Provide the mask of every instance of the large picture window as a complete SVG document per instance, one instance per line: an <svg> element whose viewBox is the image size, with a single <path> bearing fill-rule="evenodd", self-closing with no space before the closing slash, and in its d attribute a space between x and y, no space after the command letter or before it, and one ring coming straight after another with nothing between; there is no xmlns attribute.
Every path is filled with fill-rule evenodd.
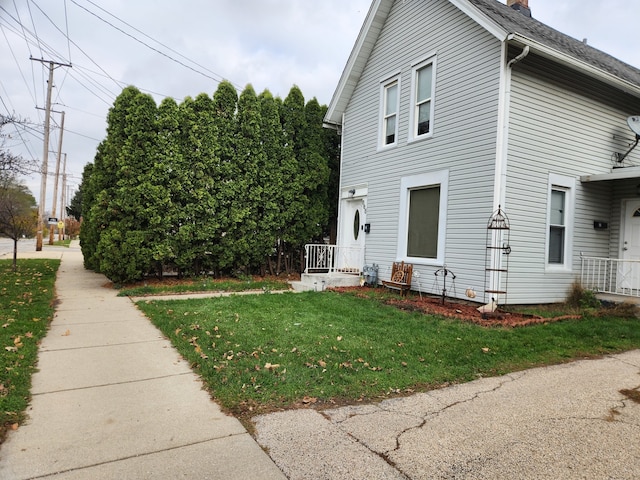
<svg viewBox="0 0 640 480"><path fill-rule="evenodd" d="M571 269L572 243L572 214L575 185L575 178L551 174L549 178L547 222L547 241L546 262L548 270L559 269L564 270Z"/></svg>
<svg viewBox="0 0 640 480"><path fill-rule="evenodd" d="M444 253L446 233L446 222L448 183L448 170L402 178L401 183L401 193L399 224L398 259L420 264L440 265L444 264Z"/></svg>
<svg viewBox="0 0 640 480"><path fill-rule="evenodd" d="M428 258L437 258L439 219L440 185L434 185L424 188L418 188L409 191L409 208L407 248L407 256L411 257Z"/></svg>
<svg viewBox="0 0 640 480"><path fill-rule="evenodd" d="M434 100L435 84L435 57L431 56L428 60L420 62L413 67L412 74L412 90L411 99L412 109L410 117L411 124L409 140L413 140L427 137L431 135L433 130Z"/></svg>
<svg viewBox="0 0 640 480"><path fill-rule="evenodd" d="M381 85L381 120L380 145L384 147L397 144L398 126L399 92L399 79L395 78L386 82Z"/></svg>

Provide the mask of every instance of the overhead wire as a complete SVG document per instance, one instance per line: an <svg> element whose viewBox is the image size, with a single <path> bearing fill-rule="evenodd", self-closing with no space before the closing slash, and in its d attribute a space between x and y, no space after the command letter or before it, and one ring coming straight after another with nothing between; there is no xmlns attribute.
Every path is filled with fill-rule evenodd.
<svg viewBox="0 0 640 480"><path fill-rule="evenodd" d="M30 46L29 42L27 40L27 36L20 16L20 12L16 3L16 0L13 0L13 3L17 18L18 18L18 24L22 30L22 35L25 41L25 44L31 58L33 55ZM33 85L33 94L30 93L34 100L34 104L37 103L35 99L35 93L37 89L36 85L35 76L35 67L32 62L30 62L31 76L32 81Z"/></svg>
<svg viewBox="0 0 640 480"><path fill-rule="evenodd" d="M127 32L85 7L81 5L75 0L70 0L74 4L113 28L137 42L176 63L218 83L222 82L222 77L216 78L192 67L160 50L152 46ZM195 64L196 63L190 60L189 61Z"/></svg>
<svg viewBox="0 0 640 480"><path fill-rule="evenodd" d="M208 72L218 77L218 79L213 79L218 83L222 81L224 77L205 66L189 58L178 51L154 38L105 9L91 0L85 0L89 3L103 12L112 17L143 36L156 43L164 48ZM103 21L117 29L110 23L98 16ZM239 86L234 84L235 88L241 89ZM77 5L79 4L74 0L70 0Z"/></svg>
<svg viewBox="0 0 640 480"><path fill-rule="evenodd" d="M3 35L18 69L21 77L27 87L27 89L34 103L37 103L36 99L33 93L29 87L29 83L26 78L20 66L20 62L18 60L6 34L5 29L1 23L0 26L0 30L2 30Z"/></svg>
<svg viewBox="0 0 640 480"><path fill-rule="evenodd" d="M69 62L71 65L72 61L71 56L71 51L69 37L69 26L68 17L67 4L67 0L64 0L64 5L65 25L66 35L69 58Z"/></svg>
<svg viewBox="0 0 640 480"><path fill-rule="evenodd" d="M32 25L34 33L34 37L36 40L36 44L41 53L41 58L44 58L44 54L43 54L38 35L30 5L29 0L26 3ZM41 83L44 89L45 81L44 72L41 68L42 79L41 77ZM45 90L43 90L43 99L45 96Z"/></svg>

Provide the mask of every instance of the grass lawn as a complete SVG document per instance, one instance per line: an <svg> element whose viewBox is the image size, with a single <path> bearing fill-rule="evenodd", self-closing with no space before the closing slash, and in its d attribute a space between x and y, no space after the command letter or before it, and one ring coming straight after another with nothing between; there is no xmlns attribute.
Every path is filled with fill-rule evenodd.
<svg viewBox="0 0 640 480"><path fill-rule="evenodd" d="M71 240L70 239L66 239L64 240L54 240L54 246L59 246L70 247ZM45 244L48 245L48 242Z"/></svg>
<svg viewBox="0 0 640 480"><path fill-rule="evenodd" d="M30 398L31 376L35 369L37 357L38 343L46 334L49 323L53 316L55 291L54 287L55 277L60 261L45 259L19 259L17 266L17 273L12 272L12 260L0 260L0 444L9 428L13 428L24 419L24 413Z"/></svg>
<svg viewBox="0 0 640 480"><path fill-rule="evenodd" d="M635 318L621 318L585 315L581 320L570 320L518 328L489 328L461 321L401 310L374 298L360 298L355 295L328 291L322 293L282 294L171 301L142 301L137 304L167 336L202 377L215 398L232 413L243 416L302 403L328 404L381 399L389 396L433 389L441 386L574 359L601 355L640 347L640 321Z"/></svg>
<svg viewBox="0 0 640 480"><path fill-rule="evenodd" d="M158 281L150 280L134 285L124 287L119 292L119 296L138 296L168 294L176 294L194 292L236 292L252 290L273 291L289 290L290 286L286 279L266 278L255 279L251 277L244 279L215 279L208 277L204 277L200 279L180 279L173 282L169 277Z"/></svg>

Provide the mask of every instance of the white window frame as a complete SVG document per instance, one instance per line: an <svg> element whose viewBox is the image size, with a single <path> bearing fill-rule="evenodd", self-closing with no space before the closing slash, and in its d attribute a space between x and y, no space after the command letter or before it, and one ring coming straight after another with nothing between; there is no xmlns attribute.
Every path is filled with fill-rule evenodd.
<svg viewBox="0 0 640 480"><path fill-rule="evenodd" d="M449 170L444 170L406 177L401 178L398 236L397 259L416 264L424 265L439 266L444 265L447 214ZM440 194L438 228L437 253L436 258L409 257L407 253L410 192L415 189L420 188L426 188L430 186L440 186Z"/></svg>
<svg viewBox="0 0 640 480"><path fill-rule="evenodd" d="M380 150L397 146L398 142L400 107L400 93L401 83L400 74L398 73L393 76L386 79L380 82L380 100L378 144ZM388 89L393 86L397 86L397 90L395 118L396 118L394 137L394 142L386 144L386 131L387 119L392 116L386 114L386 110L388 95L387 96Z"/></svg>
<svg viewBox="0 0 640 480"><path fill-rule="evenodd" d="M576 182L575 178L556 174L549 174L547 194L547 214L545 236L546 236L545 249L545 265L546 271L550 271L571 272L573 265L573 224L575 205L575 192ZM565 193L564 218L564 242L563 263L550 263L549 258L551 219L551 200L553 191L561 191Z"/></svg>
<svg viewBox="0 0 640 480"><path fill-rule="evenodd" d="M437 60L436 54L432 53L427 58L412 65L411 81L410 114L410 123L408 141L411 142L433 137L434 127L435 95ZM424 134L418 135L418 110L419 108L417 96L418 84L418 71L430 65L432 68L431 91L431 95L429 99L430 103L430 121L429 132Z"/></svg>

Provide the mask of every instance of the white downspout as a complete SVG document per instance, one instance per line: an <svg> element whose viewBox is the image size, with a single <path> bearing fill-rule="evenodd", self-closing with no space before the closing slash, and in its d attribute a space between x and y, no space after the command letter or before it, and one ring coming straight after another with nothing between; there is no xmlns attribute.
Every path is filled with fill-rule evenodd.
<svg viewBox="0 0 640 480"><path fill-rule="evenodd" d="M508 41L511 36L508 36L502 44L502 56L500 80L501 85L500 90L498 127L497 136L496 167L495 166L494 189L493 210L496 211L500 206L504 211L506 204L506 186L508 155L509 121L511 98L511 92L512 82L511 75L512 67L517 63L521 61L528 55L530 50L529 46L525 46L523 50L519 55L507 62L506 61L508 53ZM498 251L492 251L491 265L495 265L496 259L501 265L502 261L502 254ZM489 285L489 290L499 290L500 279L498 277L497 281L498 285ZM492 237L492 244L495 244L496 239ZM492 235L499 234L495 230ZM500 255L499 259L495 258L495 255ZM493 276L490 281L494 282Z"/></svg>
<svg viewBox="0 0 640 480"><path fill-rule="evenodd" d="M497 210L498 206L505 207L506 197L506 180L508 157L508 144L509 124L511 97L511 85L512 87L511 75L512 67L517 63L521 61L528 55L530 50L529 46L525 46L522 52L517 56L509 61L502 69L501 75L502 91L499 108L500 112L500 117L498 123L497 154L494 195L494 210ZM506 58L508 47L507 42L503 42L503 58Z"/></svg>

